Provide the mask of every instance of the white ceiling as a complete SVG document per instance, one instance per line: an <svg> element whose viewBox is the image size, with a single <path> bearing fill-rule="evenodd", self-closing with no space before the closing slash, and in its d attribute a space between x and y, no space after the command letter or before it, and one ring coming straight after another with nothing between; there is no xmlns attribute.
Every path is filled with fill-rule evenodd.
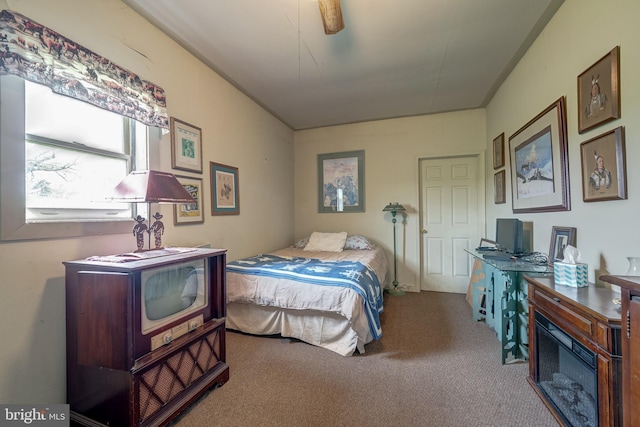
<svg viewBox="0 0 640 427"><path fill-rule="evenodd" d="M508 74L561 5L564 0L341 0L345 29L334 35L325 35L317 0L122 0L250 97L295 130L389 118L428 114L484 107Z"/></svg>

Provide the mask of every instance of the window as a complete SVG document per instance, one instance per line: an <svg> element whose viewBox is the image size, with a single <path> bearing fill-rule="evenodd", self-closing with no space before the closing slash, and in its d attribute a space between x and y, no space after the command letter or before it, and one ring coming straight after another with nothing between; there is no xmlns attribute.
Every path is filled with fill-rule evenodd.
<svg viewBox="0 0 640 427"><path fill-rule="evenodd" d="M130 233L135 205L110 203L106 199L116 184L132 170L148 168L147 162L148 144L152 137L159 139L160 131L140 124L135 121L80 101L53 93L49 88L11 76L3 76L0 80L0 170L2 177L0 184L0 231L2 240L15 240L120 233Z"/></svg>

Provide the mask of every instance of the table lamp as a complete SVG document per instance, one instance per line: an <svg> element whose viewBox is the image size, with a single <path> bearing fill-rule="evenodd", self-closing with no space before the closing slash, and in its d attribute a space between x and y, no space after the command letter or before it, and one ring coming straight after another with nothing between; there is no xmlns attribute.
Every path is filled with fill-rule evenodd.
<svg viewBox="0 0 640 427"><path fill-rule="evenodd" d="M114 188L114 196L108 199L113 201L129 203L148 203L148 216L151 216L151 203L187 203L192 204L196 202L189 192L184 188L173 174L150 170L133 171ZM136 223L133 228L133 235L136 236L137 251L144 251L144 233L148 233L148 250L151 250L151 234L154 234L155 249L162 249L161 237L164 231L164 225L160 220L163 216L158 212L152 216L156 220L152 225L150 217L148 221L148 225L144 223L145 219L139 214L135 219Z"/></svg>

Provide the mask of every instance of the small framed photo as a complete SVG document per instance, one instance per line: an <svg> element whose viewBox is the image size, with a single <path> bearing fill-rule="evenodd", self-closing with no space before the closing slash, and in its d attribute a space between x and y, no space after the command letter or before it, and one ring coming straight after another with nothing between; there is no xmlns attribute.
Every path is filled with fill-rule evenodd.
<svg viewBox="0 0 640 427"><path fill-rule="evenodd" d="M494 176L494 204L501 204L506 203L505 186L505 177L506 175L504 170L497 172Z"/></svg>
<svg viewBox="0 0 640 427"><path fill-rule="evenodd" d="M505 162L504 145L505 145L504 138L504 133L502 133L493 140L493 168L498 169L505 166Z"/></svg>
<svg viewBox="0 0 640 427"><path fill-rule="evenodd" d="M620 117L620 95L619 46L616 47L578 76L578 131L580 135L590 129Z"/></svg>
<svg viewBox="0 0 640 427"><path fill-rule="evenodd" d="M237 215L240 213L239 198L239 183L238 168L217 163L210 162L211 185L212 199L212 215Z"/></svg>
<svg viewBox="0 0 640 427"><path fill-rule="evenodd" d="M203 205L203 196L202 179L192 177L175 175L176 177L182 185L191 195L194 199L195 203L174 204L174 225L196 224L200 224L204 222Z"/></svg>
<svg viewBox="0 0 640 427"><path fill-rule="evenodd" d="M202 173L202 129L172 117L170 119L171 147L172 168L187 171Z"/></svg>
<svg viewBox="0 0 640 427"><path fill-rule="evenodd" d="M564 258L564 251L568 245L576 247L576 235L577 233L576 228L570 227L563 227L553 226L552 231L549 254L548 260L550 265L557 261L562 261Z"/></svg>
<svg viewBox="0 0 640 427"><path fill-rule="evenodd" d="M613 200L627 199L626 166L624 127L619 127L580 144L583 196L583 200L587 202Z"/></svg>

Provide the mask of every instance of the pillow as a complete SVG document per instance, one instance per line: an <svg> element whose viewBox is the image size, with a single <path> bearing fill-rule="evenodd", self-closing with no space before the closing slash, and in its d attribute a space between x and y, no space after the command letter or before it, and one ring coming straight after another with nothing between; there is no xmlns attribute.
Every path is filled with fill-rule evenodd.
<svg viewBox="0 0 640 427"><path fill-rule="evenodd" d="M346 232L332 233L327 233L313 232L309 238L308 244L304 247L303 251L314 251L337 252L342 252L346 242L347 234Z"/></svg>
<svg viewBox="0 0 640 427"><path fill-rule="evenodd" d="M308 243L309 240L309 236L307 236L299 240L294 244L294 248L300 249L304 249Z"/></svg>
<svg viewBox="0 0 640 427"><path fill-rule="evenodd" d="M344 248L346 250L373 250L376 246L365 237L358 235L351 235L347 237Z"/></svg>

